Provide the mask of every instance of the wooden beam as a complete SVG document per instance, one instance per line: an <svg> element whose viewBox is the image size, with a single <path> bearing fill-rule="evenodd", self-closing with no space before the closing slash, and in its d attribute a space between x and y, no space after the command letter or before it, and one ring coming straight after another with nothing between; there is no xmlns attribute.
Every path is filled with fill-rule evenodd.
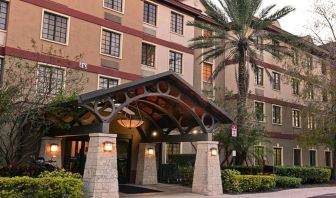
<svg viewBox="0 0 336 198"><path fill-rule="evenodd" d="M100 124L87 125L83 125L78 127L74 127L69 129L52 129L46 134L51 137L62 137L79 136L88 135L91 133L102 133L106 132L106 123L98 123Z"/></svg>
<svg viewBox="0 0 336 198"><path fill-rule="evenodd" d="M153 137L149 138L149 142L187 142L206 141L212 140L212 134L206 133L201 133L199 134L191 134L173 135L161 135L157 137Z"/></svg>

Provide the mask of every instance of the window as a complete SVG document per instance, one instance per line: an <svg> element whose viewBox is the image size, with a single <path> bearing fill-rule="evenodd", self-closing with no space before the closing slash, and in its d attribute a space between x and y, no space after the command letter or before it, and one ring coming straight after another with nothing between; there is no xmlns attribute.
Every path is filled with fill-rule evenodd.
<svg viewBox="0 0 336 198"><path fill-rule="evenodd" d="M315 116L313 115L309 115L308 118L308 129L315 129L316 124L315 120Z"/></svg>
<svg viewBox="0 0 336 198"><path fill-rule="evenodd" d="M331 161L331 151L325 151L325 163L326 167L331 167L332 166Z"/></svg>
<svg viewBox="0 0 336 198"><path fill-rule="evenodd" d="M316 150L309 150L309 165L312 166L316 166L316 160L317 156L316 156L317 154Z"/></svg>
<svg viewBox="0 0 336 198"><path fill-rule="evenodd" d="M264 156L265 152L265 150L263 146L255 146L255 165L258 166L263 165Z"/></svg>
<svg viewBox="0 0 336 198"><path fill-rule="evenodd" d="M178 33L176 34L181 34L182 36L183 32L183 26L184 20L182 15L172 12L171 15L171 26L170 28L171 32Z"/></svg>
<svg viewBox="0 0 336 198"><path fill-rule="evenodd" d="M301 114L299 110L293 109L292 112L292 121L293 127L300 128L301 126Z"/></svg>
<svg viewBox="0 0 336 198"><path fill-rule="evenodd" d="M275 124L280 124L278 125L282 124L282 108L281 106L273 105L272 108L272 123Z"/></svg>
<svg viewBox="0 0 336 198"><path fill-rule="evenodd" d="M53 41L63 43L67 43L68 25L68 18L66 17L47 12L44 12L43 22L42 37L42 38Z"/></svg>
<svg viewBox="0 0 336 198"><path fill-rule="evenodd" d="M280 42L275 40L272 41L273 45L272 47L273 49L272 50L273 56L279 56L280 54Z"/></svg>
<svg viewBox="0 0 336 198"><path fill-rule="evenodd" d="M274 166L281 166L282 164L282 148L273 148L273 152Z"/></svg>
<svg viewBox="0 0 336 198"><path fill-rule="evenodd" d="M297 79L292 79L292 94L295 95L299 95L300 91L299 86L300 88L300 81Z"/></svg>
<svg viewBox="0 0 336 198"><path fill-rule="evenodd" d="M328 100L328 91L325 89L323 89L322 92L322 100L323 102L327 102Z"/></svg>
<svg viewBox="0 0 336 198"><path fill-rule="evenodd" d="M146 43L142 43L142 59L141 61L142 65L150 66L151 67L155 67L155 51L156 47L153 45Z"/></svg>
<svg viewBox="0 0 336 198"><path fill-rule="evenodd" d="M180 154L180 143L166 143L166 161L169 162L169 155Z"/></svg>
<svg viewBox="0 0 336 198"><path fill-rule="evenodd" d="M104 54L110 55L116 57L120 57L121 45L121 34L110 31L104 29L103 31L102 29L102 35L101 52Z"/></svg>
<svg viewBox="0 0 336 198"><path fill-rule="evenodd" d="M324 75L328 74L327 73L327 65L325 61L322 61L321 66L321 73Z"/></svg>
<svg viewBox="0 0 336 198"><path fill-rule="evenodd" d="M314 86L310 84L308 84L307 87L308 95L308 99L313 100L314 100L314 94L315 96L314 90Z"/></svg>
<svg viewBox="0 0 336 198"><path fill-rule="evenodd" d="M298 60L298 53L297 49L293 48L292 49L292 60L293 64L297 65L299 61Z"/></svg>
<svg viewBox="0 0 336 198"><path fill-rule="evenodd" d="M256 66L255 69L255 84L259 86L263 86L264 84L264 69L260 67Z"/></svg>
<svg viewBox="0 0 336 198"><path fill-rule="evenodd" d="M206 82L210 81L212 76L212 73L213 65L209 63L203 63L203 81Z"/></svg>
<svg viewBox="0 0 336 198"><path fill-rule="evenodd" d="M63 89L64 81L64 69L44 65L40 65L38 69L38 84L37 89L38 93L48 94L55 95L59 94Z"/></svg>
<svg viewBox="0 0 336 198"><path fill-rule="evenodd" d="M147 2L145 2L144 5L144 22L152 25L156 25L157 15L157 5L155 5L151 3Z"/></svg>
<svg viewBox="0 0 336 198"><path fill-rule="evenodd" d="M259 49L262 54L263 51L263 38L259 36L257 36L256 39L257 49Z"/></svg>
<svg viewBox="0 0 336 198"><path fill-rule="evenodd" d="M264 122L264 117L265 119L264 114L265 110L264 109L264 103L262 102L257 102L256 100L255 105L255 112L256 120L260 122Z"/></svg>
<svg viewBox="0 0 336 198"><path fill-rule="evenodd" d="M301 153L301 149L294 149L294 155L293 153L294 157L294 166L301 166L302 164L302 160L301 160L302 158Z"/></svg>
<svg viewBox="0 0 336 198"><path fill-rule="evenodd" d="M100 75L99 80L99 89L106 89L114 87L118 85L119 84L119 80L117 79L105 77L101 77Z"/></svg>
<svg viewBox="0 0 336 198"><path fill-rule="evenodd" d="M308 69L312 70L313 68L313 57L312 56L307 54L303 61L304 68L305 67Z"/></svg>
<svg viewBox="0 0 336 198"><path fill-rule="evenodd" d="M3 58L0 58L0 84L1 86L3 77L4 69L4 65L3 67L4 63L2 62L4 62Z"/></svg>
<svg viewBox="0 0 336 198"><path fill-rule="evenodd" d="M7 29L7 24L8 8L8 2L4 1L0 1L0 29L5 30Z"/></svg>
<svg viewBox="0 0 336 198"><path fill-rule="evenodd" d="M274 90L280 90L280 81L281 83L280 78L280 74L276 72L273 72L273 81L272 85Z"/></svg>
<svg viewBox="0 0 336 198"><path fill-rule="evenodd" d="M123 0L104 0L104 7L120 12L122 12L123 8Z"/></svg>
<svg viewBox="0 0 336 198"><path fill-rule="evenodd" d="M180 74L182 74L182 56L184 56L180 53L172 51L170 51L169 60L169 66L170 70Z"/></svg>

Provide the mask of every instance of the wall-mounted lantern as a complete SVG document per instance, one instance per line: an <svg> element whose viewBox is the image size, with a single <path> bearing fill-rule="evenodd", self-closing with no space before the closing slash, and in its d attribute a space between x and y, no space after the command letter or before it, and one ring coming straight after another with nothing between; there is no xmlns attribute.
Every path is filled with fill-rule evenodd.
<svg viewBox="0 0 336 198"><path fill-rule="evenodd" d="M58 144L51 144L50 147L50 151L53 152L57 152L59 147L58 148Z"/></svg>
<svg viewBox="0 0 336 198"><path fill-rule="evenodd" d="M153 154L154 156L154 148L148 148L148 154L152 156Z"/></svg>
<svg viewBox="0 0 336 198"><path fill-rule="evenodd" d="M218 151L217 148L211 148L210 150L211 156L217 156L218 155Z"/></svg>
<svg viewBox="0 0 336 198"><path fill-rule="evenodd" d="M155 131L153 131L152 136L155 137L157 136L157 132Z"/></svg>
<svg viewBox="0 0 336 198"><path fill-rule="evenodd" d="M192 132L193 136L194 135L198 134L198 130L196 129L195 128Z"/></svg>
<svg viewBox="0 0 336 198"><path fill-rule="evenodd" d="M104 142L103 144L103 148L105 152L111 152L113 149L113 143L111 142Z"/></svg>

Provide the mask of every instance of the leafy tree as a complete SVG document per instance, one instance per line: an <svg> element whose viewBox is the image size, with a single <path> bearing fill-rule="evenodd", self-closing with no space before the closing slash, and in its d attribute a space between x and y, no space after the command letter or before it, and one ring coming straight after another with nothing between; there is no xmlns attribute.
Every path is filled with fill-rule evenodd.
<svg viewBox="0 0 336 198"><path fill-rule="evenodd" d="M83 89L83 85L87 80L84 74L73 69L66 69L62 87L59 91L55 82L50 83L49 91L41 90L38 89L38 83L45 80L38 71L39 63L34 61L20 59L13 57L6 57L2 66L3 70L3 77L0 85L0 164L19 164L25 162L30 155L34 155L39 141L40 137L47 132L56 118L56 114L63 111L67 111L67 108L58 107L58 104L72 98L76 97ZM60 57L62 52L51 47L42 51L52 56ZM37 57L44 55L37 50L36 43L33 41L33 49ZM53 67L50 72L53 73Z"/></svg>
<svg viewBox="0 0 336 198"><path fill-rule="evenodd" d="M249 88L249 81L250 77L248 60L253 63L259 59L257 50L261 50L269 52L278 60L282 60L283 57L288 55L287 47L279 45L279 41L287 43L293 41L293 37L287 34L269 30L274 22L292 12L294 8L287 6L274 11L276 5L271 5L261 9L262 0L219 0L215 1L207 0L200 0L204 6L206 14L214 21L215 24L199 21L190 22L187 24L203 30L208 34L197 36L191 40L190 48L195 49L204 49L200 57L203 57L202 62L212 59L221 58L221 59L213 73L212 79L216 79L218 75L225 67L230 60L236 60L238 63L236 77L238 91L236 122L238 126L240 138L246 142L251 132L251 123L246 121L246 117L249 113L247 103ZM241 164L246 160L249 147L244 147L237 151L237 163ZM267 71L267 68L263 68Z"/></svg>

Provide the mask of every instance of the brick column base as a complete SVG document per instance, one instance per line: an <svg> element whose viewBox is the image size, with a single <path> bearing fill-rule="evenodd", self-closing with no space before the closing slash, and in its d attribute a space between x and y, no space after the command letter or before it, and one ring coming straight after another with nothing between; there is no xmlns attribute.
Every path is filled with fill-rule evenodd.
<svg viewBox="0 0 336 198"><path fill-rule="evenodd" d="M219 155L211 155L211 149L218 149L218 142L208 141L203 141L201 142L197 142L197 151L195 165L193 180L192 188L192 192L204 195L211 196L218 195L222 195L223 193L220 168Z"/></svg>
<svg viewBox="0 0 336 198"><path fill-rule="evenodd" d="M157 178L156 155L155 154L155 144L149 143L140 143L139 146L138 159L137 164L136 179L135 183L139 185L157 184L158 183ZM154 149L154 153L150 154L148 153L149 149Z"/></svg>
<svg viewBox="0 0 336 198"><path fill-rule="evenodd" d="M95 133L90 135L89 145L85 167L83 179L84 184L83 188L84 192L84 197L89 198L119 198L118 180L117 161L116 134ZM104 142L112 142L113 146L112 151L104 151Z"/></svg>

